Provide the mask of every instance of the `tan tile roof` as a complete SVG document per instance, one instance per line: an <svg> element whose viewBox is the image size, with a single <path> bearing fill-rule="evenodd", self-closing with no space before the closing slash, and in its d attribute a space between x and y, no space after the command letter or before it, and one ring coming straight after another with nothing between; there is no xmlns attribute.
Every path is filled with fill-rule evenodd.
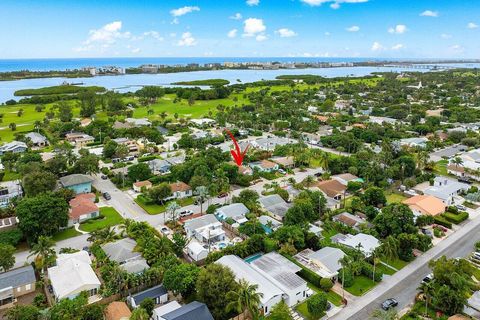
<svg viewBox="0 0 480 320"><path fill-rule="evenodd" d="M329 180L321 181L317 183L317 187L322 191L328 196L330 197L334 197L339 194L343 194L346 190L346 186L345 186L338 181L333 179Z"/></svg>
<svg viewBox="0 0 480 320"><path fill-rule="evenodd" d="M453 165L455 164L451 164L447 166L447 169L451 171L461 172L461 173L465 172L465 168L461 166Z"/></svg>
<svg viewBox="0 0 480 320"><path fill-rule="evenodd" d="M445 210L445 204L439 199L433 196L429 195L418 195L405 200L402 202L407 205L411 208L419 211L426 215L430 215L434 216L443 213Z"/></svg>
<svg viewBox="0 0 480 320"><path fill-rule="evenodd" d="M171 189L173 193L178 191L183 192L190 190L191 190L191 187L187 184L181 181L180 181L170 184Z"/></svg>
<svg viewBox="0 0 480 320"><path fill-rule="evenodd" d="M111 303L110 303L105 310L105 316L106 320L126 320L130 318L131 314L131 312L125 302L115 301Z"/></svg>
<svg viewBox="0 0 480 320"><path fill-rule="evenodd" d="M277 164L271 161L267 160L262 160L260 164L260 166L266 169L270 169L275 167Z"/></svg>
<svg viewBox="0 0 480 320"><path fill-rule="evenodd" d="M142 181L136 182L135 181L134 186L139 188L152 186L152 183L150 181L146 180L147 181Z"/></svg>

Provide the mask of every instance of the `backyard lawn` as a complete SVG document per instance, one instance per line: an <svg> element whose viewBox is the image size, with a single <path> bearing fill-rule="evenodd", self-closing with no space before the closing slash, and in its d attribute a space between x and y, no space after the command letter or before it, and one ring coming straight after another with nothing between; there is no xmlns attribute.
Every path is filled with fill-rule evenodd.
<svg viewBox="0 0 480 320"><path fill-rule="evenodd" d="M408 198L404 196L404 195L396 193L389 193L391 194L386 194L387 203L389 204L394 203L400 203Z"/></svg>
<svg viewBox="0 0 480 320"><path fill-rule="evenodd" d="M109 227L120 224L124 220L121 216L114 208L110 207L100 207L100 215L102 218L90 220L80 224L80 229L83 231L90 232L107 227Z"/></svg>
<svg viewBox="0 0 480 320"><path fill-rule="evenodd" d="M81 235L81 233L77 231L72 227L71 228L65 229L55 234L52 238L56 242Z"/></svg>
<svg viewBox="0 0 480 320"><path fill-rule="evenodd" d="M393 269L383 264L379 263L377 263L376 266L376 268L384 274L389 275L393 275L396 271Z"/></svg>
<svg viewBox="0 0 480 320"><path fill-rule="evenodd" d="M319 318L316 318L310 315L310 314L308 311L308 307L307 303L308 299L307 299L304 301L295 308L304 318L305 319L309 320L313 320L322 318L325 314L324 312Z"/></svg>
<svg viewBox="0 0 480 320"><path fill-rule="evenodd" d="M406 262L397 258L398 259L393 260L389 260L385 259L382 261L393 267L397 269L398 270L402 269L404 267L409 263L407 262Z"/></svg>
<svg viewBox="0 0 480 320"><path fill-rule="evenodd" d="M435 165L434 169L435 173L439 174L440 175L447 176L448 174L447 170L448 160L439 160Z"/></svg>
<svg viewBox="0 0 480 320"><path fill-rule="evenodd" d="M148 214L153 215L159 214L165 212L167 207L168 207L168 201L166 204L162 205L155 203L148 202L143 195L139 195L135 200L135 202L145 210ZM194 198L187 198L183 199L178 199L177 202L178 203L180 207L187 206L193 204Z"/></svg>
<svg viewBox="0 0 480 320"><path fill-rule="evenodd" d="M362 275L358 275L360 276L355 276L353 285L350 287L344 289L355 296L360 296L366 293L367 292L377 284L372 281L372 279Z"/></svg>
<svg viewBox="0 0 480 320"><path fill-rule="evenodd" d="M4 175L2 181L9 181L16 180L21 178L21 174L19 173L7 170L5 170Z"/></svg>

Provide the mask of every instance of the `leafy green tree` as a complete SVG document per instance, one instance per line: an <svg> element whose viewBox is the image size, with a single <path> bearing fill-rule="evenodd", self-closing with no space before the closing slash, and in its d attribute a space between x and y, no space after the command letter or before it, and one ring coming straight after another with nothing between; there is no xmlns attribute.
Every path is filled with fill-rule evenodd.
<svg viewBox="0 0 480 320"><path fill-rule="evenodd" d="M191 264L183 263L165 271L163 282L164 285L167 290L170 290L177 294L181 294L183 297L190 295L194 291L199 272L199 268L195 265Z"/></svg>
<svg viewBox="0 0 480 320"><path fill-rule="evenodd" d="M291 317L289 308L287 304L282 300L272 308L269 317L270 320L292 320L293 318Z"/></svg>
<svg viewBox="0 0 480 320"><path fill-rule="evenodd" d="M118 145L118 143L113 140L109 139L105 142L104 140L103 155L104 157L108 159L111 159L115 155Z"/></svg>
<svg viewBox="0 0 480 320"><path fill-rule="evenodd" d="M184 235L178 232L177 232L173 234L172 238L173 244L173 248L175 252L176 255L180 257L182 256L183 250L187 245L189 241L189 239Z"/></svg>
<svg viewBox="0 0 480 320"><path fill-rule="evenodd" d="M227 297L227 294L232 291L236 292L239 288L239 286L232 271L227 267L217 264L209 264L199 272L199 273L196 285L196 291L198 299L203 302L206 303L214 318L217 319L227 319L231 318L231 314L227 311L225 307L230 302Z"/></svg>
<svg viewBox="0 0 480 320"><path fill-rule="evenodd" d="M258 202L259 196L257 192L253 190L247 189L245 189L240 192L238 196L234 196L232 199L232 202L237 203L241 203L245 205L250 211L254 212L258 209L259 205Z"/></svg>
<svg viewBox="0 0 480 320"><path fill-rule="evenodd" d="M71 121L73 117L72 107L65 101L61 101L56 104L56 106L59 111L59 115L60 121L65 122L71 122Z"/></svg>
<svg viewBox="0 0 480 320"><path fill-rule="evenodd" d="M56 233L61 227L65 227L68 222L68 215L69 207L65 199L55 194L49 193L45 194L41 194L37 196L24 198L18 203L16 213L19 220L18 226L29 242L36 242L36 241L40 235L50 236Z"/></svg>
<svg viewBox="0 0 480 320"><path fill-rule="evenodd" d="M104 320L104 316L103 309L102 305L96 304L91 304L83 307L81 311L81 319L84 320Z"/></svg>
<svg viewBox="0 0 480 320"><path fill-rule="evenodd" d="M297 250L302 250L305 246L305 238L304 233L301 227L297 226L282 226L276 230L273 234L273 238L277 239L281 244L290 243L294 245Z"/></svg>
<svg viewBox="0 0 480 320"><path fill-rule="evenodd" d="M81 313L84 307L88 304L88 300L86 292L82 292L82 293L73 299L62 299L57 303L49 309L48 315L51 320L81 319Z"/></svg>
<svg viewBox="0 0 480 320"><path fill-rule="evenodd" d="M96 111L96 93L91 90L84 90L78 93L78 94L80 109L80 115L83 117L91 117Z"/></svg>
<svg viewBox="0 0 480 320"><path fill-rule="evenodd" d="M327 298L325 293L321 292L316 294L307 300L307 308L309 313L316 319L318 319L323 315L327 308L328 304Z"/></svg>
<svg viewBox="0 0 480 320"><path fill-rule="evenodd" d="M373 221L376 230L382 238L384 238L390 235L396 236L402 233L406 233L411 234L416 233L418 229L414 226L414 216L410 208L404 204L398 203L393 203L383 208L380 214L377 215Z"/></svg>
<svg viewBox="0 0 480 320"><path fill-rule="evenodd" d="M375 320L397 320L398 318L397 311L394 309L390 309L386 311L381 309L377 309L373 311L370 317L370 319Z"/></svg>
<svg viewBox="0 0 480 320"><path fill-rule="evenodd" d="M377 187L371 187L367 189L366 189L362 196L361 197L366 206L370 205L374 206L385 205L387 201L384 193L382 189Z"/></svg>
<svg viewBox="0 0 480 320"><path fill-rule="evenodd" d="M147 311L144 309L140 307L138 308L136 308L132 313L129 319L132 320L149 320L150 318Z"/></svg>
<svg viewBox="0 0 480 320"><path fill-rule="evenodd" d="M0 243L0 271L1 269L3 273L7 271L13 267L15 263L15 258L14 254L16 250L16 248L8 244L4 244Z"/></svg>
<svg viewBox="0 0 480 320"><path fill-rule="evenodd" d="M8 320L38 320L40 317L40 313L37 307L30 305L15 305L15 306L9 309L8 310L5 315L5 319Z"/></svg>
<svg viewBox="0 0 480 320"><path fill-rule="evenodd" d="M140 307L144 309L148 312L146 313L151 317L153 313L153 309L155 308L155 303L153 299L151 298L146 298L140 303Z"/></svg>
<svg viewBox="0 0 480 320"><path fill-rule="evenodd" d="M94 154L88 154L90 153L82 155L81 156L75 163L73 167L73 171L76 173L85 174L89 174L98 173L99 171L99 157Z"/></svg>
<svg viewBox="0 0 480 320"><path fill-rule="evenodd" d="M140 164L133 165L128 168L128 178L132 181L142 181L146 180L150 178L152 174L150 169L148 165L145 163L138 163Z"/></svg>
<svg viewBox="0 0 480 320"><path fill-rule="evenodd" d="M164 182L160 184L151 188L148 192L148 197L154 201L158 203L164 203L164 199L169 197L172 195L172 191L170 186L168 183Z"/></svg>
<svg viewBox="0 0 480 320"><path fill-rule="evenodd" d="M399 258L405 261L412 261L414 258L413 249L416 247L417 243L417 239L416 235L412 234L400 233L397 238L399 243L398 250L399 248L398 253Z"/></svg>
<svg viewBox="0 0 480 320"><path fill-rule="evenodd" d="M23 177L22 185L25 193L28 196L35 196L39 194L51 191L55 189L57 182L57 177L53 173L45 171L35 171L28 174Z"/></svg>
<svg viewBox="0 0 480 320"><path fill-rule="evenodd" d="M249 316L254 320L259 319L259 309L261 301L263 294L258 292L258 285L251 285L246 281L242 279L239 283L239 287L237 290L228 292L227 297L230 301L225 308L229 311L234 311L240 313L245 313Z"/></svg>
<svg viewBox="0 0 480 320"><path fill-rule="evenodd" d="M396 259L398 256L399 249L400 243L399 245L399 240L393 236L389 236L383 240L380 246L377 250L379 255L384 258L391 261Z"/></svg>

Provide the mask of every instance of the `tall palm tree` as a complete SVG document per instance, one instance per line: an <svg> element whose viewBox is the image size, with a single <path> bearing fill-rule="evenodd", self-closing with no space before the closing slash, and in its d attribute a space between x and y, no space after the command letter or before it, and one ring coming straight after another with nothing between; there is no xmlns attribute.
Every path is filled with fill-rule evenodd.
<svg viewBox="0 0 480 320"><path fill-rule="evenodd" d="M194 194L196 195L200 202L200 213L203 214L203 203L208 195L208 191L206 187L204 186L199 186L195 189Z"/></svg>
<svg viewBox="0 0 480 320"><path fill-rule="evenodd" d="M259 319L259 309L263 295L262 293L257 292L258 285L251 285L246 281L242 279L239 283L239 287L237 291L231 291L227 293L227 299L231 301L227 306L227 310L231 311L235 311L239 313L247 312L253 320Z"/></svg>
<svg viewBox="0 0 480 320"><path fill-rule="evenodd" d="M455 157L452 161L452 163L454 163L458 169L458 166L463 164L463 159L459 157Z"/></svg>
<svg viewBox="0 0 480 320"><path fill-rule="evenodd" d="M388 260L395 260L397 257L398 259L399 242L397 239L392 236L387 236L389 237L385 238L381 245L378 249L378 254Z"/></svg>
<svg viewBox="0 0 480 320"><path fill-rule="evenodd" d="M91 242L104 243L112 241L116 238L116 233L113 227L107 227L91 232L89 237L87 240Z"/></svg>
<svg viewBox="0 0 480 320"><path fill-rule="evenodd" d="M329 156L327 152L322 152L321 154L320 152L319 158L321 166L325 171L328 171L329 163Z"/></svg>
<svg viewBox="0 0 480 320"><path fill-rule="evenodd" d="M49 264L55 259L56 253L54 247L55 243L52 238L45 236L40 236L35 244L31 248L29 257L36 254L36 263L45 273Z"/></svg>
<svg viewBox="0 0 480 320"><path fill-rule="evenodd" d="M344 283L345 275L344 277L345 268L349 267L352 263L353 261L351 257L347 255L346 255L341 259L339 261L342 266L342 299L345 300L344 293L345 292L344 287Z"/></svg>
<svg viewBox="0 0 480 320"><path fill-rule="evenodd" d="M422 291L425 301L425 316L427 316L428 312L428 306L432 298L432 293L433 295L434 289L430 282L422 282L421 286L418 288L421 292Z"/></svg>

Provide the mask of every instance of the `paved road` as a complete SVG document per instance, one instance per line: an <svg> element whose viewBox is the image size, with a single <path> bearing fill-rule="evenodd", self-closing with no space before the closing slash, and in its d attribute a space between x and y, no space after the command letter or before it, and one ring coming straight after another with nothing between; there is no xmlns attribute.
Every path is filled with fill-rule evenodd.
<svg viewBox="0 0 480 320"><path fill-rule="evenodd" d="M374 309L380 309L380 304L386 299L391 297L396 298L399 302L398 310L400 310L412 302L422 279L431 272L428 266L428 262L432 259L436 259L443 255L449 258L464 257L468 255L473 249L474 243L480 240L480 216L468 221L458 230L436 246L390 277L385 279L372 290L365 295L348 304L342 311L329 319L340 320L361 320L368 319Z"/></svg>

